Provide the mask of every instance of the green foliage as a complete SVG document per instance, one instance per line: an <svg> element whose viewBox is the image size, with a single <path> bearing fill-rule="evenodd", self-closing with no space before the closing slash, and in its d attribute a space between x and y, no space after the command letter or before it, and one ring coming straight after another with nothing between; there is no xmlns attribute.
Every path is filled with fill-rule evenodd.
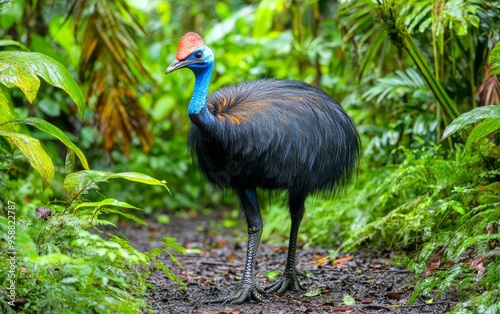
<svg viewBox="0 0 500 314"><path fill-rule="evenodd" d="M42 119L34 117L28 117L22 118L9 120L2 124L0 126L5 126L9 124L23 124L32 126L56 138L62 142L66 146L74 152L81 162L82 166L86 169L89 169L89 165L87 160L85 156L78 146L75 145L64 132L52 124Z"/></svg>
<svg viewBox="0 0 500 314"><path fill-rule="evenodd" d="M17 223L16 230L16 287L17 297L25 301L20 305L24 313L35 313L46 312L56 308L58 312L65 311L109 313L138 313L148 309L144 296L149 286L145 279L149 272L155 269L163 270L167 276L182 284L165 265L158 261L158 256L162 253L171 254L170 250L182 253L182 249L175 241L169 240L163 242L166 248L158 248L150 252L142 253L133 248L126 240L108 233L109 240L105 240L100 236L87 231L87 223L76 216L56 214L46 222L38 220L27 213L21 216L28 225L27 231ZM6 240L7 228L7 219L0 216L0 227L2 239ZM4 287L7 277L7 267L2 263L0 270L0 281ZM3 241L1 259L7 261L8 256L6 245ZM15 312L2 304L2 311L6 313Z"/></svg>
<svg viewBox="0 0 500 314"><path fill-rule="evenodd" d="M98 184L113 178L119 178L151 185L160 185L167 189L165 183L140 173L114 173L102 171L83 170L79 172L69 174L64 182L64 188L69 196L67 200L53 202L45 207L38 207L37 211L48 213L41 221L35 214L35 208L31 204L15 213L15 249L8 249L9 242L7 236L11 225L6 217L0 216L0 228L2 252L2 260L7 261L9 257L14 256L16 263L16 300L23 299L20 305L25 313L45 312L51 309L106 313L137 313L148 309L144 297L149 286L146 280L151 270L157 269L183 287L181 280L175 276L169 268L158 260L159 254L167 254L176 265L181 266L171 252L183 253L184 249L172 238L165 238L164 247L155 249L150 252L142 253L133 248L127 240L106 232L107 240L97 234L88 231L91 227L101 233L97 227L101 225L115 225L111 220L99 216L106 214L119 215L141 224L145 224L142 220L124 210L138 210L139 208L112 198L106 198L97 202L88 202L83 196L98 189ZM9 265L2 263L0 267L0 283L7 283ZM4 306L3 311L11 312L10 308ZM7 300L6 295L2 295L2 299Z"/></svg>
<svg viewBox="0 0 500 314"><path fill-rule="evenodd" d="M84 195L98 188L98 184L113 179L123 179L137 183L162 186L168 191L165 181L157 180L143 173L131 172L116 173L105 171L90 170L86 157L64 132L52 124L40 118L32 117L13 119L13 111L5 94L0 88L0 107L5 114L0 121L0 137L11 142L0 142L0 154L6 157L1 160L0 185L7 187L23 187L27 186L26 178L16 173L23 169L14 161L12 146L16 146L42 177L46 189L54 181L55 170L52 159L36 138L15 131L17 125L30 125L56 138L69 148L66 160L66 169L69 173L62 184L68 200L54 200L47 205L35 207L41 200L24 205L30 192L17 189L1 193L0 202L2 214L0 218L0 244L1 250L0 285L14 288L1 290L1 312L14 313L13 307L20 308L25 313L37 313L53 311L65 311L111 313L135 313L148 311L144 296L149 286L145 279L153 269L161 270L170 278L182 286L182 282L165 265L158 261L159 254L167 253L174 263L180 265L171 252L183 253L184 249L172 238L165 238L164 247L145 253L140 253L125 240L107 232L108 241L99 235L88 231L92 228L99 232L98 225L115 225L111 220L99 216L103 214L119 215L141 224L146 222L124 210L138 210L139 208L113 198L104 198L94 202L84 199ZM0 53L0 81L8 87L18 86L32 103L41 84L36 75L40 76L51 84L63 88L76 102L82 115L84 103L82 93L67 70L55 61L40 54ZM86 170L73 173L75 154ZM35 63L27 64L29 55ZM10 297L13 290L16 298Z"/></svg>
<svg viewBox="0 0 500 314"><path fill-rule="evenodd" d="M114 173L105 171L93 170L85 170L69 174L64 181L65 191L74 199L79 197L82 193L85 194L91 189L97 188L97 183L102 182L107 182L108 179L114 179L119 178L150 185L157 185L165 187L168 191L168 188L165 181L161 181L153 178L145 174L132 172Z"/></svg>
<svg viewBox="0 0 500 314"><path fill-rule="evenodd" d="M491 73L492 75L496 74L500 74L500 43L499 41L491 51L488 61L489 67L490 65Z"/></svg>
<svg viewBox="0 0 500 314"><path fill-rule="evenodd" d="M49 186L54 178L54 167L51 159L43 148L38 140L26 135L18 133L12 132L6 132L0 130L0 136L4 137L12 141L13 144L19 148L19 149L28 160L33 168L38 171L41 176L45 186Z"/></svg>
<svg viewBox="0 0 500 314"><path fill-rule="evenodd" d="M43 54L27 52L9 52L0 52L0 82L9 88L16 86L21 89L30 102L34 101L40 85L39 75L51 85L59 87L68 93L78 106L78 111L81 117L85 106L82 92L67 69L58 62ZM45 120L33 117L15 119L7 99L0 88L0 106L5 114L0 120L0 136L6 138L19 149L28 160L32 167L40 173L45 186L49 186L54 178L54 167L51 159L38 140L28 135L15 132L11 124L25 124L34 126L42 131L55 137L76 153L85 168L88 169L88 163L83 153L68 137L64 132Z"/></svg>
<svg viewBox="0 0 500 314"><path fill-rule="evenodd" d="M101 0L79 2L68 17L67 7L56 2L48 7L44 1L36 1L29 7L25 1L15 0L0 8L0 49L18 49L24 52L1 51L0 76L4 85L21 89L0 89L0 184L0 204L29 202L31 222L40 227L58 221L68 227L66 236L83 241L104 256L96 255L57 234L42 238L20 235L24 254L33 259L41 248L49 249L47 260L35 259L29 266L41 271L41 265L53 265L41 276L55 292L76 287L91 294L71 295L92 307L95 295L107 296L104 284L129 293L130 284L104 258L126 263L133 279L140 275L131 266L142 267L144 260L113 236L108 244L86 233L88 226L114 225L113 214L143 223L135 214L138 203L149 213L154 209L163 209L157 219L167 222L170 211L219 206L226 200L202 179L185 148L189 120L185 109L191 95L192 76L179 73L168 77L163 74L169 60L173 60L178 39L187 31L198 31L215 52L217 60L211 90L244 80L266 77L297 79L315 84L337 99L354 119L361 130L365 153L358 179L338 200L327 194L309 198L299 237L306 245L335 243L347 249L362 245L384 245L409 256L403 260L421 276L415 296L432 290L445 291L459 287L461 302L454 308L458 312L494 312L498 307L498 277L498 257L496 253L498 224L498 192L496 187L499 149L483 138L497 140L498 115L478 118L483 104L496 104L499 72L500 6L496 1L440 1L294 1L268 0L257 3L209 1L134 2ZM280 197L262 197L266 223L262 237L269 241L286 241L288 230L282 225L289 217ZM76 75L91 104L82 121L74 120L76 108L64 93L76 90L68 80ZM131 176L106 185L108 179L128 173L154 173L157 178L168 178L172 196L165 192L164 181L146 179L148 185L135 185ZM463 150L458 135L447 139L448 148L434 147L444 132L445 138L477 122ZM55 215L47 224L32 217L36 206L49 206ZM453 261L468 256L472 260L483 256L484 273L468 264ZM118 148L114 143L131 145L128 157L115 150L105 155L102 148ZM47 183L43 187L27 162L36 165ZM121 313L114 290L106 304ZM433 271L427 264L437 255L444 266ZM26 127L37 116L65 132L60 132L43 122L35 122L35 129ZM81 279L90 277L98 289L94 295ZM112 273L97 272L96 261L104 262ZM76 155L87 171L74 172ZM41 156L26 159L20 155L31 149ZM30 284L41 291L43 284L33 275ZM55 84L38 89L41 77ZM87 264L96 275L87 275L80 263ZM47 141L47 134L54 136L65 146ZM137 310L144 304L125 296ZM79 96L73 95L80 117L83 109L78 103ZM42 169L50 157L54 170ZM49 55L71 71L65 70L44 55ZM155 250L146 254L153 260L160 252ZM494 233L484 231L492 224ZM123 250L134 258L128 261ZM65 164L56 156L66 156ZM57 305L55 294L48 294ZM150 149L147 156L141 148ZM78 249L83 255L72 255ZM54 262L65 266L53 267ZM52 74L61 70L62 76Z"/></svg>
<svg viewBox="0 0 500 314"><path fill-rule="evenodd" d="M443 134L443 139L463 129L467 126L482 120L484 120L474 127L467 140L465 148L467 152L469 151L473 143L490 134L500 129L500 106L492 105L494 106L485 106L476 108L461 115L450 124L445 130Z"/></svg>
<svg viewBox="0 0 500 314"><path fill-rule="evenodd" d="M401 252L401 261L415 271L419 278L411 300L433 291L443 292L457 289L461 303L456 308L487 313L498 306L498 299L494 292L498 291L500 255L499 243L500 213L500 186L498 182L500 163L500 148L486 141L481 141L478 149L465 155L458 146L455 152L446 152L441 148L410 150L401 147L402 158L401 162L376 171L362 172L355 187L349 190L336 201L310 200L307 205L308 209L302 227L302 239L310 244L332 242L331 234L338 234L342 250L351 250L365 244L385 246Z"/></svg>
<svg viewBox="0 0 500 314"><path fill-rule="evenodd" d="M82 91L72 77L70 72L60 63L44 54L33 52L10 51L0 52L0 82L9 88L16 86L21 89L30 103L34 101L40 85L40 81L38 76L42 77L45 81L52 85L63 89L72 99L78 107L78 114L82 119L85 106L85 102Z"/></svg>

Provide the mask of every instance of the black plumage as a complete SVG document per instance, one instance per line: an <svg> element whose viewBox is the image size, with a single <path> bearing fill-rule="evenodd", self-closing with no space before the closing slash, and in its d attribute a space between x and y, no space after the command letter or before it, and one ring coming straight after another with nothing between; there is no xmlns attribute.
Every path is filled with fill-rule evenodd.
<svg viewBox="0 0 500 314"><path fill-rule="evenodd" d="M186 67L194 72L196 80L188 111L192 124L189 131L188 144L198 160L200 168L209 181L220 187L232 189L239 198L248 228L248 248L245 269L238 292L234 295L206 301L241 303L249 299L263 300L263 294L276 291L282 293L290 289L297 290L302 288L297 277L304 274L296 269L296 244L299 227L304 213L304 202L309 194L322 191L337 191L348 182L355 172L360 153L360 143L358 134L353 122L337 102L321 90L306 83L291 80L265 79L243 82L237 85L225 87L208 95L208 88L214 65L214 56L210 48L204 45L200 36L194 33L188 33L181 39L175 61L167 68L167 73ZM287 262L282 278L263 288L256 283L254 271L258 247L262 231L262 220L257 198L257 188L287 191L291 224Z"/></svg>
<svg viewBox="0 0 500 314"><path fill-rule="evenodd" d="M357 132L351 120L337 102L321 90L303 82L287 80L268 79L243 82L234 86L226 86L208 96L207 105L209 112L214 115L216 122L202 129L192 123L189 131L188 144L198 159L200 168L209 181L221 187L231 187L237 189L248 187L259 187L269 189L287 189L289 193L306 195L322 190L331 190L344 184L352 175L355 168L359 150L359 141Z"/></svg>

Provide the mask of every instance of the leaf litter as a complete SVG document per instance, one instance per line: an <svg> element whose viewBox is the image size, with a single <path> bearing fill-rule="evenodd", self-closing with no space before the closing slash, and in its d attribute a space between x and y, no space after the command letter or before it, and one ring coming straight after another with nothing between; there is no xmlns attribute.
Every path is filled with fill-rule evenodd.
<svg viewBox="0 0 500 314"><path fill-rule="evenodd" d="M423 296L411 305L406 304L414 289L414 274L402 267L393 264L394 253L388 250L371 251L364 248L356 252L341 253L332 261L329 257L328 248L311 247L303 248L299 246L297 269L313 274L307 278L299 278L306 290L298 292L288 292L283 295L273 294L266 294L266 304L253 301L238 305L226 304L202 304L204 299L233 293L239 286L245 263L246 246L244 233L245 229L243 220L240 227L230 229L209 222L221 220L220 213L214 213L210 216L178 217L172 216L169 224L159 224L147 218L148 226L141 226L130 224L120 225L120 229L129 239L131 244L141 251L147 251L159 246L164 236L175 237L179 243L188 249L185 255L175 255L185 269L181 269L166 257L161 258L187 285L183 290L159 271L153 272L149 278L152 288L149 292L148 302L155 313L199 313L222 314L255 313L417 313L443 313L450 309L457 300L453 294L438 295L433 293ZM277 278L268 274L279 269L281 278L286 261L287 247L262 243L257 254L256 277L257 283L261 285L269 284ZM425 303L430 299L434 299L433 303Z"/></svg>

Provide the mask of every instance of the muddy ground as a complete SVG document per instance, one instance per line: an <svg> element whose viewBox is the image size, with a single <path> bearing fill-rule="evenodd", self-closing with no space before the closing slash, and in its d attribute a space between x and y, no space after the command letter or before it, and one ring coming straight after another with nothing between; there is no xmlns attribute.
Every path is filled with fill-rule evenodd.
<svg viewBox="0 0 500 314"><path fill-rule="evenodd" d="M394 254L389 251L370 252L366 250L338 255L333 263L330 259L327 248L298 248L298 269L311 273L308 278L301 278L301 283L307 290L300 292L289 292L284 295L271 294L266 296L267 303L249 302L241 305L223 304L202 304L203 300L234 292L238 286L244 267L246 247L245 227L243 221L236 230L222 227L209 221L221 218L214 214L210 216L172 217L170 224L159 224L149 220L147 228L127 225L120 228L135 247L142 251L148 251L155 247L161 247L160 242L164 236L176 237L181 245L189 249L187 255L176 255L184 269L180 269L165 255L161 259L188 285L182 290L162 273L156 271L149 279L157 289L152 290L148 301L156 313L213 313L228 314L251 313L444 313L452 307L455 301L453 295L448 295L438 298L435 294L419 298L411 305L406 304L414 288L414 275L402 266L395 266L393 262ZM262 286L273 281L265 276L267 271L284 270L286 255L286 246L270 245L263 243L259 249L256 268L256 279Z"/></svg>

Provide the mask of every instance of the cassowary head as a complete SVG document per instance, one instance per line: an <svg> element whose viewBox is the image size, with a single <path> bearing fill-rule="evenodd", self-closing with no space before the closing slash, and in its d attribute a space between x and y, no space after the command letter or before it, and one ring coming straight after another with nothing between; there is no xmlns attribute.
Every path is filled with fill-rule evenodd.
<svg viewBox="0 0 500 314"><path fill-rule="evenodd" d="M212 50L208 47L204 45L203 40L199 35L193 32L189 32L182 37L179 43L175 61L167 68L166 72L167 74L184 67L191 69L195 74L200 71L206 70L209 67L213 66L214 60L214 56Z"/></svg>

